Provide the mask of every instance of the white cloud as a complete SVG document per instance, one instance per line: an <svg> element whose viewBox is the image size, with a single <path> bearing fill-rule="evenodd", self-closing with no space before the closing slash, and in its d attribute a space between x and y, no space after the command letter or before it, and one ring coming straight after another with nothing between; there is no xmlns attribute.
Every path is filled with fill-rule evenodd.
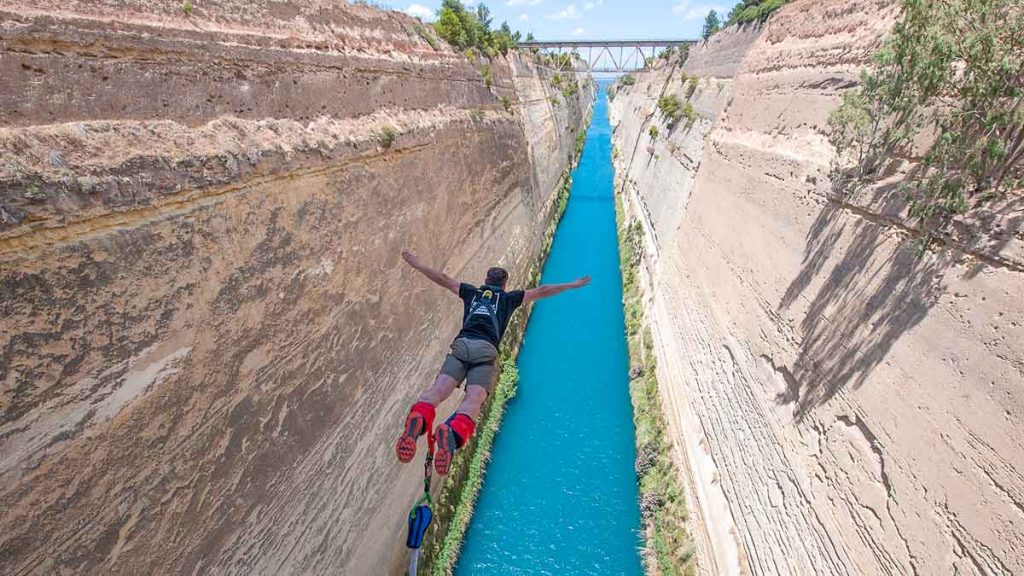
<svg viewBox="0 0 1024 576"><path fill-rule="evenodd" d="M414 3L408 6L404 11L408 15L419 18L426 21L429 21L434 19L435 14L433 10L425 6Z"/></svg>
<svg viewBox="0 0 1024 576"><path fill-rule="evenodd" d="M507 0L506 5L511 7L528 6L535 6L541 4L544 0Z"/></svg>
<svg viewBox="0 0 1024 576"><path fill-rule="evenodd" d="M527 21L529 20L529 16L527 13L523 13L519 15L518 20L521 21Z"/></svg>
<svg viewBox="0 0 1024 576"><path fill-rule="evenodd" d="M672 6L671 10L673 14L680 15L684 14L688 10L691 3L689 0L679 0L676 4Z"/></svg>
<svg viewBox="0 0 1024 576"><path fill-rule="evenodd" d="M712 4L695 3L689 0L679 0L671 9L672 13L683 18L685 20L703 20L711 10L715 10L722 21L728 10L726 7Z"/></svg>
<svg viewBox="0 0 1024 576"><path fill-rule="evenodd" d="M581 27L576 27L571 33L572 36L582 36L586 32L585 28Z"/></svg>
<svg viewBox="0 0 1024 576"><path fill-rule="evenodd" d="M584 3L584 11L589 11L604 4L604 0L594 0Z"/></svg>
<svg viewBox="0 0 1024 576"><path fill-rule="evenodd" d="M571 3L562 10L556 13L549 15L547 19L556 20L567 20L578 19L580 18L580 14L577 9L575 3Z"/></svg>

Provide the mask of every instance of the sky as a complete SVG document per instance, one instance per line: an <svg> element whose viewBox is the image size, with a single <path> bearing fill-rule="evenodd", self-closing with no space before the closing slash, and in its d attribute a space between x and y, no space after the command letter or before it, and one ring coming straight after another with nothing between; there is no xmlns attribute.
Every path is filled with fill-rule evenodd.
<svg viewBox="0 0 1024 576"><path fill-rule="evenodd" d="M721 16L727 14L736 0L485 0L493 15L493 26L498 27L505 20L515 30L519 30L525 35L531 31L538 40L591 39L595 40L666 39L699 39L705 16L713 8ZM429 21L433 20L442 0L390 0L391 7ZM463 0L465 4L475 6L476 2Z"/></svg>

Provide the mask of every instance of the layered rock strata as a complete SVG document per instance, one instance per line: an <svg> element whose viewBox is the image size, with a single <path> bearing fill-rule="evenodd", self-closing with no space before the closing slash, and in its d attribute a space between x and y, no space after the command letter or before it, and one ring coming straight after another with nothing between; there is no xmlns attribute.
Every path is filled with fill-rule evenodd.
<svg viewBox="0 0 1024 576"><path fill-rule="evenodd" d="M402 247L474 283L495 262L509 267L515 283L538 252L558 182L573 152L591 93L555 104L548 71L525 56L473 61L453 51L418 22L401 14L337 3L212 1L183 5L131 0L100 2L0 2L0 380L0 573L376 573L402 570L405 513L419 487L422 468L398 465L392 453L393 437L411 400L434 376L462 312L459 303L400 262Z"/></svg>
<svg viewBox="0 0 1024 576"><path fill-rule="evenodd" d="M680 92L680 69L666 66L639 76L636 86L619 91L614 100L617 177L631 214L645 224L648 290L660 381L678 457L688 472L702 566L708 574L1006 574L1024 572L1024 424L1024 238L1019 197L967 223L919 258L913 229L902 219L899 194L891 193L907 166L896 167L888 179L851 197L836 195L829 177L835 154L828 141L827 117L844 90L851 87L897 15L893 3L882 0L795 1L778 12L762 30L728 30L692 52L682 71L702 78L690 99L700 118L670 130L656 108L660 95ZM652 141L649 126L660 128Z"/></svg>

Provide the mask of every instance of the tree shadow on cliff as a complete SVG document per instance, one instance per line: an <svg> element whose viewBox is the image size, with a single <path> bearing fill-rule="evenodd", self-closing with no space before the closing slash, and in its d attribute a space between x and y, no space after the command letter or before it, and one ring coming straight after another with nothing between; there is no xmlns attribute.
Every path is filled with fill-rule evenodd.
<svg viewBox="0 0 1024 576"><path fill-rule="evenodd" d="M955 223L955 234L963 244L964 250L971 253L989 255L999 255L1015 238L1018 231L1024 229L1024 196L1012 196L973 212L973 218L970 226L960 223ZM975 277L991 263L977 257L967 268L964 279L971 279ZM1010 262L1008 267L1021 271L1020 262ZM1005 261L998 264L1006 265Z"/></svg>
<svg viewBox="0 0 1024 576"><path fill-rule="evenodd" d="M950 263L950 255L944 252L919 255L916 243L898 223L903 197L894 190L898 183L877 187L855 202L843 178L835 178L832 193L807 234L801 269L789 286L779 305L780 310L788 309L803 295L809 302L801 327L802 340L787 391L776 398L779 403L794 404L796 417L801 420L815 407L826 403L845 387L858 388L885 358L900 337L922 321L943 293L942 272ZM813 296L806 294L817 278L818 286Z"/></svg>

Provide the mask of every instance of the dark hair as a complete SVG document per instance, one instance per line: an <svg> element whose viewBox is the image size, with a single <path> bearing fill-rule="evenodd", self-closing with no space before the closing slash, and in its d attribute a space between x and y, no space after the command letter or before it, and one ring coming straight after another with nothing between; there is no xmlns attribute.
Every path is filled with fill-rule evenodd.
<svg viewBox="0 0 1024 576"><path fill-rule="evenodd" d="M504 287L505 284L508 278L508 274L505 269L498 267L493 267L488 270L486 280L487 285L498 287Z"/></svg>

